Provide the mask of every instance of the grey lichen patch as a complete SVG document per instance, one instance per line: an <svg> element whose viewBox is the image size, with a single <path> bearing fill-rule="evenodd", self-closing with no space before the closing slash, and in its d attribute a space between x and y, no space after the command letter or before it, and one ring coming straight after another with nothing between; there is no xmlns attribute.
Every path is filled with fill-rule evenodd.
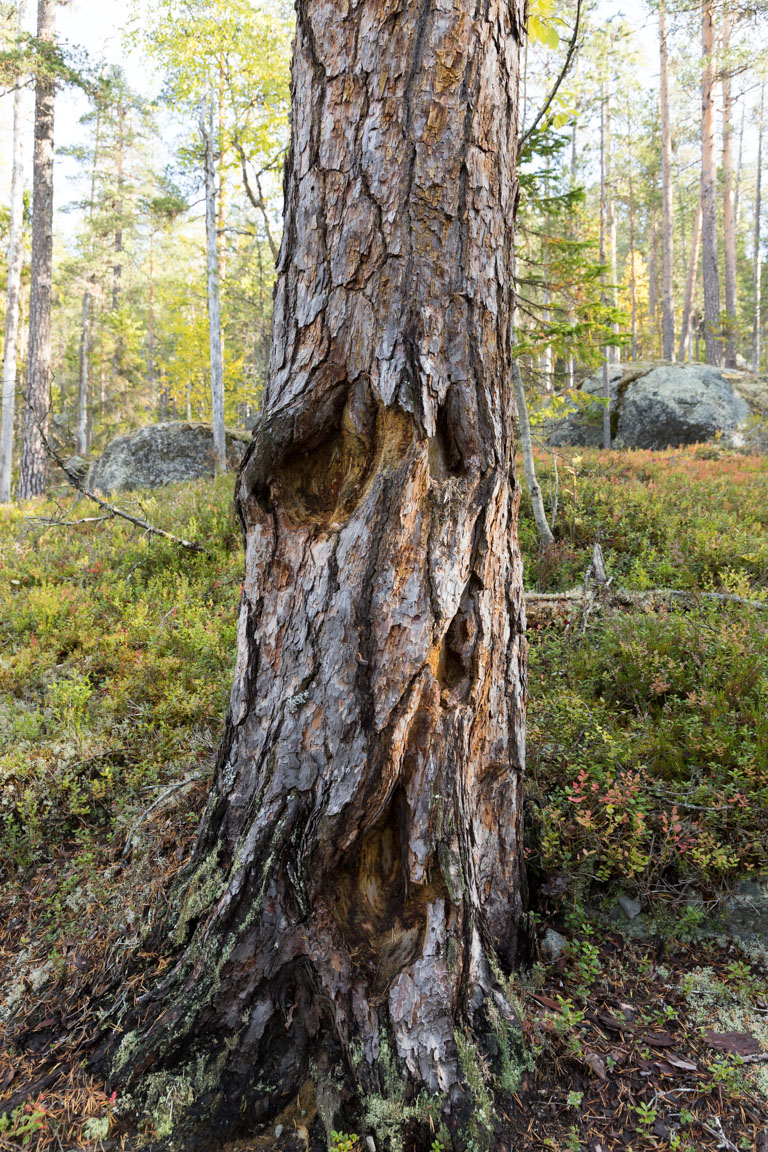
<svg viewBox="0 0 768 1152"><path fill-rule="evenodd" d="M399 1071L388 1038L383 1033L380 1039L378 1065L382 1092L366 1095L363 1100L366 1127L374 1134L376 1145L394 1152L403 1152L405 1129L410 1124L430 1124L431 1130L436 1130L440 1123L442 1112L442 1100L423 1091L414 1101L406 1102L406 1083Z"/></svg>
<svg viewBox="0 0 768 1152"><path fill-rule="evenodd" d="M175 943L181 945L186 941L189 925L208 909L221 893L224 881L223 875L218 862L218 854L216 850L204 859L190 879L176 925L172 935Z"/></svg>
<svg viewBox="0 0 768 1152"><path fill-rule="evenodd" d="M127 1066L129 1065L141 1047L141 1040L137 1031L127 1033L121 1041L113 1061L113 1073L118 1074Z"/></svg>
<svg viewBox="0 0 768 1152"><path fill-rule="evenodd" d="M491 1086L493 1079L486 1057L482 1054L473 1038L457 1029L454 1033L461 1073L467 1090L473 1102L472 1116L468 1124L467 1136L471 1145L479 1150L489 1147L493 1132L494 1103Z"/></svg>
<svg viewBox="0 0 768 1152"><path fill-rule="evenodd" d="M765 984L759 977L743 978L736 985L719 980L712 968L706 966L691 970L684 982L683 990L691 1016L695 1022L715 1032L739 1032L754 1036L763 1051L768 1050L768 1025L762 1005L765 994ZM768 1068L761 1063L740 1068L745 1078L763 1097L768 1098Z"/></svg>
<svg viewBox="0 0 768 1152"><path fill-rule="evenodd" d="M169 1138L192 1105L204 1099L213 1100L220 1091L222 1075L227 1058L227 1053L224 1049L215 1059L200 1054L186 1065L179 1072L171 1073L160 1072L147 1075L138 1087L143 1103L143 1112L150 1119L153 1137L162 1140Z"/></svg>

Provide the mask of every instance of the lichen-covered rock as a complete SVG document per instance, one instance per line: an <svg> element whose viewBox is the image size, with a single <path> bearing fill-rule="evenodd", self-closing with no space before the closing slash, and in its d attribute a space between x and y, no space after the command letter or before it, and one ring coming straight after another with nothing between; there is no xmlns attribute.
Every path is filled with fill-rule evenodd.
<svg viewBox="0 0 768 1152"><path fill-rule="evenodd" d="M719 369L700 364L631 364L623 367L610 366L612 434L619 445L629 448L663 449L668 447L709 441L719 434L732 434L750 415L749 405ZM601 396L603 391L602 372L598 373L581 384L580 391L583 401L577 410L561 420L551 423L544 431L550 444L600 447L603 441Z"/></svg>
<svg viewBox="0 0 768 1152"><path fill-rule="evenodd" d="M654 449L709 441L718 434L732 431L749 416L749 408L718 369L703 365L669 365L656 368L628 385L619 401L618 436L626 447Z"/></svg>
<svg viewBox="0 0 768 1152"><path fill-rule="evenodd" d="M749 940L756 939L764 946L768 945L768 874L759 874L739 880L725 906L725 925L727 933L731 936Z"/></svg>
<svg viewBox="0 0 768 1152"><path fill-rule="evenodd" d="M133 433L118 437L109 443L100 459L93 464L88 473L87 484L90 489L107 493L115 491L159 487L170 483L212 476L214 472L213 438L211 426L202 423L168 422L144 427ZM227 461L230 468L238 467L251 436L245 432L227 431Z"/></svg>

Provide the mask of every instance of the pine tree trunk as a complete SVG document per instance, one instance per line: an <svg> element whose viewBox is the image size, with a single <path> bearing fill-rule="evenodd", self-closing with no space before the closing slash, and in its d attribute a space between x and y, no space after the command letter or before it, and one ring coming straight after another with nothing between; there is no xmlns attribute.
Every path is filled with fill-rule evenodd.
<svg viewBox="0 0 768 1152"><path fill-rule="evenodd" d="M720 294L718 264L717 209L716 205L717 185L714 140L714 49L715 45L713 0L705 0L702 10L702 143L701 195L702 215L702 254L704 301L705 355L707 364L719 365L721 361L720 332Z"/></svg>
<svg viewBox="0 0 768 1152"><path fill-rule="evenodd" d="M674 344L675 329L674 316L674 287L672 175L672 149L668 86L668 56L665 0L660 0L659 12L660 68L660 100L662 145L661 152L662 206L662 311L663 357L667 360L674 360L675 351Z"/></svg>
<svg viewBox="0 0 768 1152"><path fill-rule="evenodd" d="M173 1117L185 1149L212 1148L225 1131L280 1111L313 1076L319 1112L337 1127L362 1094L414 1102L420 1089L438 1098L451 1127L483 1128L472 1103L465 1046L509 1029L513 1016L493 973L513 963L524 885L520 830L524 735L524 611L516 525L519 490L514 477L511 321L518 69L523 5L407 4L395 9L364 0L343 17L317 0L299 0L293 72L293 118L270 369L263 418L241 468L236 498L246 540L246 570L231 712L192 866L157 936L170 930L181 956L115 1057L114 1081L150 1110L182 1083Z"/></svg>
<svg viewBox="0 0 768 1152"><path fill-rule="evenodd" d="M18 499L25 499L45 493L47 461L43 438L48 426L51 388L51 294L52 282L54 117L55 82L50 70L38 73L35 94L35 107L31 270L29 320L30 332ZM54 43L56 0L38 0L37 38L43 45Z"/></svg>
<svg viewBox="0 0 768 1152"><path fill-rule="evenodd" d="M207 284L213 439L215 468L218 473L226 472L226 441L224 415L224 397L220 302L219 291L219 258L216 195L215 97L211 94L207 107L200 115L200 127L204 149L206 217Z"/></svg>
<svg viewBox="0 0 768 1152"><path fill-rule="evenodd" d="M685 299L682 319L678 357L679 361L691 360L691 338L693 318L693 305L698 275L699 257L701 239L702 219L701 194L699 194L694 219Z"/></svg>
<svg viewBox="0 0 768 1152"><path fill-rule="evenodd" d="M733 149L732 144L733 128L732 103L729 54L732 17L728 4L724 4L722 38L723 50L723 77L722 82L723 104L722 159L723 187L723 230L725 277L725 365L729 368L736 368L736 325L737 321L736 244Z"/></svg>
<svg viewBox="0 0 768 1152"><path fill-rule="evenodd" d="M12 151L12 177L9 222L8 263L2 401L2 422L0 434L0 504L11 500L12 465L13 453L21 280L23 253L24 115L24 89L19 80L14 96ZM17 34L20 38L25 29L28 0L19 0L17 14Z"/></svg>
<svg viewBox="0 0 768 1152"><path fill-rule="evenodd" d="M754 232L754 251L753 290L755 315L753 333L752 366L754 373L760 373L761 351L761 299L762 277L761 242L761 221L762 205L761 201L762 183L762 166L765 96L765 80L761 86L758 129L758 144L756 184Z"/></svg>

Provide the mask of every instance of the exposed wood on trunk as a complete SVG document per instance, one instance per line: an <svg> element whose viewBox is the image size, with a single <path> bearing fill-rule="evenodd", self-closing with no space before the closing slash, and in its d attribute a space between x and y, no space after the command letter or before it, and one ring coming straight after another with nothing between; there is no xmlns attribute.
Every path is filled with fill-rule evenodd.
<svg viewBox="0 0 768 1152"><path fill-rule="evenodd" d="M693 306L698 275L699 258L702 223L702 209L701 194L699 194L694 220L684 306L682 319L678 357L680 361L691 360L691 341L693 317Z"/></svg>
<svg viewBox="0 0 768 1152"><path fill-rule="evenodd" d="M736 280L736 231L734 193L733 134L733 117L729 53L733 18L730 6L726 3L723 10L722 27L723 66L722 79L723 111L722 150L723 204L723 237L725 277L725 365L729 368L736 368L737 285Z"/></svg>
<svg viewBox="0 0 768 1152"><path fill-rule="evenodd" d="M707 364L719 365L721 361L720 332L720 292L718 266L717 210L716 204L717 184L714 139L714 0L704 0L702 7L702 126L701 133L702 155L701 181L702 235L702 256L704 299L705 355Z"/></svg>
<svg viewBox="0 0 768 1152"><path fill-rule="evenodd" d="M23 195L24 173L24 89L22 83L17 83L14 99L12 148L12 176L9 221L8 261L2 399L2 421L0 435L0 504L11 500L12 466L14 435L15 405L22 264L23 260ZM17 14L17 34L20 38L25 30L28 0L19 0Z"/></svg>
<svg viewBox="0 0 768 1152"><path fill-rule="evenodd" d="M672 144L668 86L668 56L665 0L660 0L659 9L660 77L661 147L662 213L662 313L663 355L666 360L675 360L674 280L672 176Z"/></svg>
<svg viewBox="0 0 768 1152"><path fill-rule="evenodd" d="M201 111L199 123L204 152L206 219L207 291L209 325L209 341L214 459L217 473L226 472L226 439L224 413L223 357L219 284L219 253L217 219L216 159L217 149L215 96L212 89L207 104Z"/></svg>
<svg viewBox="0 0 768 1152"><path fill-rule="evenodd" d="M51 293L52 285L54 118L55 84L51 68L42 68L38 74L35 91L35 108L32 235L28 362L23 419L23 436L18 495L22 500L45 492L47 456L41 434L48 426L51 386ZM37 38L43 46L54 43L56 0L38 0Z"/></svg>
<svg viewBox="0 0 768 1152"><path fill-rule="evenodd" d="M514 171L522 4L391 3L365 0L344 12L322 0L299 0L292 86L292 140L264 416L238 476L237 503L246 539L246 571L231 714L190 872L156 937L170 930L181 953L168 979L142 1007L149 1017L124 1039L116 1059L114 1080L152 1108L153 1094L184 1077L189 1089L174 1111L177 1138L187 1149L210 1148L239 1122L272 1116L314 1074L318 1108L330 1122L362 1094L385 1092L388 1058L404 1091L437 1094L454 1131L474 1113L459 1059L457 1032L482 1040L494 1020L513 1018L491 969L513 963L523 884L520 793L524 754L524 636L512 427L512 230L517 193Z"/></svg>

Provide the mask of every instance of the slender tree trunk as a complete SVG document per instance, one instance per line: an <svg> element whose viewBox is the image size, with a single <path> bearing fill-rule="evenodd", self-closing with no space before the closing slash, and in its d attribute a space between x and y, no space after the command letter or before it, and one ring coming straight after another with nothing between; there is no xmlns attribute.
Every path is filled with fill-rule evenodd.
<svg viewBox="0 0 768 1152"><path fill-rule="evenodd" d="M627 126L629 155L627 163L628 178L630 273L631 317L631 360L636 363L638 350L637 315L636 255L635 248L636 233L633 170L633 139L631 115L628 111L627 120Z"/></svg>
<svg viewBox="0 0 768 1152"><path fill-rule="evenodd" d="M743 170L743 153L745 118L745 111L746 105L745 94L742 90L740 94L741 108L741 113L739 133L739 149L734 191L734 213L735 225L737 236L740 221L741 199L741 189Z"/></svg>
<svg viewBox="0 0 768 1152"><path fill-rule="evenodd" d="M155 363L155 348L156 344L155 321L155 233L154 224L150 224L149 270L148 317L147 344L147 373L149 394L155 401L156 368ZM158 408L162 417L165 414L162 393L158 399Z"/></svg>
<svg viewBox="0 0 768 1152"><path fill-rule="evenodd" d="M275 1115L314 1077L314 1097L326 1122L360 1132L359 1094L384 1095L383 1110L427 1090L463 1144L484 1139L468 1081L467 1044L491 1062L513 1018L495 973L513 963L523 884L520 793L524 751L522 590L512 429L512 228L516 195L517 65L523 33L523 5L406 4L395 11L363 0L344 17L314 0L299 0L293 71L293 121L269 379L263 417L238 476L237 504L246 537L246 571L230 717L192 865L156 938L171 930L180 955L164 986L142 1004L145 1022L122 1040L114 1080L154 1114L176 1082L190 1086L175 1102L175 1140L187 1149L211 1149L238 1124Z"/></svg>
<svg viewBox="0 0 768 1152"><path fill-rule="evenodd" d="M79 354L78 394L77 403L76 450L79 455L85 456L89 448L88 428L91 330L92 298L90 283L83 294L81 321L81 333Z"/></svg>
<svg viewBox="0 0 768 1152"><path fill-rule="evenodd" d="M765 94L765 81L763 80L761 88L758 129L758 142L754 230L754 287L753 291L755 315L753 334L752 366L755 373L760 373L761 351L761 298L762 276L761 245L761 221L762 205L761 200Z"/></svg>
<svg viewBox="0 0 768 1152"><path fill-rule="evenodd" d="M652 323L652 327L655 328L658 308L658 237L656 217L656 212L652 208L649 226L649 247L648 268L649 288L648 313Z"/></svg>
<svg viewBox="0 0 768 1152"><path fill-rule="evenodd" d="M716 205L717 185L714 139L714 0L704 0L702 7L702 158L701 181L702 229L702 255L704 298L705 353L707 364L719 365L721 361L720 328L720 293L718 265L717 209Z"/></svg>
<svg viewBox="0 0 768 1152"><path fill-rule="evenodd" d="M206 218L207 277L212 417L215 468L217 473L226 472L226 442L224 414L223 358L222 353L219 287L219 260L216 193L216 161L215 98L212 91L206 108L201 112L200 126L204 149Z"/></svg>
<svg viewBox="0 0 768 1152"><path fill-rule="evenodd" d="M604 184L606 227L610 262L611 287L610 292L612 307L618 308L617 228L617 223L612 176L611 127L611 118L610 93L606 92L605 98L604 147ZM618 344L610 346L610 360L618 364L621 360L621 350ZM613 331L617 336L620 331L620 325L614 320Z"/></svg>
<svg viewBox="0 0 768 1152"><path fill-rule="evenodd" d="M607 133L606 98L603 84L601 88L600 155L601 160L600 169L601 176L600 187L600 250L599 255L600 263L604 268L606 261L607 198L606 159L606 139ZM605 402L603 412L603 445L606 450L611 449L611 434L610 411L611 403L609 362L611 358L611 347L607 345L604 348L604 359L602 368L603 382L603 395ZM605 290L605 271L602 275L602 304L607 304L607 294Z"/></svg>
<svg viewBox="0 0 768 1152"><path fill-rule="evenodd" d="M698 271L702 226L702 201L700 191L694 218L692 239L685 298L681 328L678 358L682 361L686 359L691 360L691 340L693 309Z"/></svg>
<svg viewBox="0 0 768 1152"><path fill-rule="evenodd" d="M724 7L722 28L723 68L722 90L723 96L722 168L723 174L723 229L725 276L725 363L728 368L736 368L737 287L736 276L736 231L735 218L733 150L732 144L733 128L732 102L729 53L733 17L727 2Z"/></svg>
<svg viewBox="0 0 768 1152"><path fill-rule="evenodd" d="M48 426L51 388L51 289L52 285L54 118L55 84L50 71L41 71L37 77L35 105L31 278L29 319L30 333L18 498L25 499L45 493L47 462L43 439ZM54 44L56 0L38 0L37 36L42 45Z"/></svg>
<svg viewBox="0 0 768 1152"><path fill-rule="evenodd" d="M14 96L12 151L12 173L10 211L5 334L2 399L2 422L0 434L0 504L11 500L12 465L13 453L21 281L23 254L24 117L24 89L19 81ZM17 34L20 38L25 30L28 0L19 0L17 14Z"/></svg>
<svg viewBox="0 0 768 1152"><path fill-rule="evenodd" d="M526 396L518 360L513 363L513 379L517 416L517 432L524 464L524 471L540 545L545 549L554 545L554 537L550 528L544 505L542 492L537 478L533 453L533 445Z"/></svg>
<svg viewBox="0 0 768 1152"><path fill-rule="evenodd" d="M662 204L662 311L663 357L667 360L674 360L675 353L674 278L672 176L672 149L668 83L668 64L666 10L665 0L660 0L659 12L660 66L661 154Z"/></svg>

